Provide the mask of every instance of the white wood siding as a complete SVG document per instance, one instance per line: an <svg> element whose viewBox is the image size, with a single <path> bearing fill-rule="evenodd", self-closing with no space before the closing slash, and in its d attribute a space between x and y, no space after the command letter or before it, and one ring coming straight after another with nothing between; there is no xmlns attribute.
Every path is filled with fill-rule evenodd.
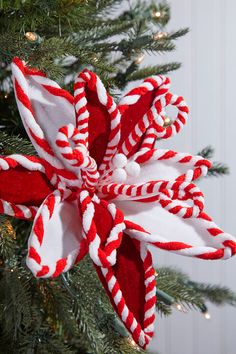
<svg viewBox="0 0 236 354"><path fill-rule="evenodd" d="M172 13L172 19L169 26L170 31L187 25L191 30L189 34L177 42L177 50L173 53L167 55L148 58L146 62L156 63L165 62L173 60L182 62L182 68L171 75L173 92L184 96L190 107L190 120L179 136L169 140L162 145L179 151L196 153L205 146L212 145L215 149L215 160L224 161L230 166L231 174L224 178L213 178L202 181L200 185L205 194L207 210L217 223L227 231L236 235L236 209L235 205L236 193L236 106L235 82L236 78L236 0L171 0L170 2ZM217 308L209 305L212 319L207 322L200 313L181 314L175 311L173 315L166 319L157 318L156 336L152 343L151 348L154 353L171 354L235 354L236 316L236 309L231 307ZM195 280L222 284L230 287L236 291L236 258L225 262L219 261L204 261L194 260L155 250L154 255L156 265L171 265L179 267L189 274Z"/></svg>

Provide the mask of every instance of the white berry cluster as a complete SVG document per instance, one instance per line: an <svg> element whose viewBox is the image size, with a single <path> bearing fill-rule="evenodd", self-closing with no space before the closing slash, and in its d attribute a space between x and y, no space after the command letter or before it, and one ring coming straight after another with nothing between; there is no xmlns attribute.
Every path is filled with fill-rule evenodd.
<svg viewBox="0 0 236 354"><path fill-rule="evenodd" d="M115 155L113 159L112 160L113 171L112 175L112 179L117 183L121 183L125 182L128 176L131 177L136 177L139 175L140 171L140 166L137 162L131 161L129 163L127 158L124 154L120 153L116 155Z"/></svg>

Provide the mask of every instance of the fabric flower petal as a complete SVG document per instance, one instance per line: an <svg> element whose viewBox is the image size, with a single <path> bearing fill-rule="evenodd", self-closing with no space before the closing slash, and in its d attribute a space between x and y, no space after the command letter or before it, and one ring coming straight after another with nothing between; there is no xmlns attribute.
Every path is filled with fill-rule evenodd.
<svg viewBox="0 0 236 354"><path fill-rule="evenodd" d="M110 160L116 151L120 136L120 113L112 97L107 92L103 84L98 76L88 70L85 70L79 74L75 82L75 94L76 126L85 140L87 146L88 144L91 157L95 159L101 173L105 169L107 164Z"/></svg>
<svg viewBox="0 0 236 354"><path fill-rule="evenodd" d="M48 78L41 72L37 70L30 70L19 58L14 58L12 65L13 81L16 99L21 117L26 130L39 155L44 158L53 166L57 168L62 168L62 164L57 157L57 148L55 142L58 131L60 127L71 123L75 124L75 116L73 103L74 101L73 97L66 91L60 88L58 84Z"/></svg>
<svg viewBox="0 0 236 354"><path fill-rule="evenodd" d="M151 254L147 249L145 243L137 240L133 240L124 232L122 243L117 253L117 262L115 266L106 268L96 266L97 272L102 283L108 294L114 308L137 344L144 348L146 347L152 338L154 333L155 307L156 298L155 277L155 272L153 267Z"/></svg>
<svg viewBox="0 0 236 354"><path fill-rule="evenodd" d="M186 181L190 182L199 178L207 175L208 170L211 166L211 162L200 156L193 156L188 153L179 153L173 150L161 149L143 149L138 152L128 159L122 154L116 154L112 161L113 169L111 169L100 179L99 190L106 190L103 186L113 182L121 183L116 180L119 172L123 176L121 173L125 174L124 182L127 188L130 186L138 185L147 183L151 181L161 181L165 180L178 181Z"/></svg>
<svg viewBox="0 0 236 354"><path fill-rule="evenodd" d="M186 122L188 117L188 108L182 97L174 95L168 92L170 85L170 80L163 76L152 76L152 77L145 79L143 83L129 92L122 98L118 107L122 114L121 123L121 139L119 147L119 152L124 154L129 157L141 148L145 148L152 149L158 137L167 138L178 133ZM171 125L165 128L165 107L171 104L177 108L178 112Z"/></svg>
<svg viewBox="0 0 236 354"><path fill-rule="evenodd" d="M162 208L158 202L145 203L132 201L116 201L115 203L122 211L125 215L127 219L140 225L140 232L129 230L127 233L139 240L149 242L159 248L183 255L206 259L211 259L228 258L235 254L236 248L235 238L229 234L220 229L207 214L203 212L196 218L191 218L185 219ZM131 223L128 228L132 229ZM182 201L182 204L187 204Z"/></svg>
<svg viewBox="0 0 236 354"><path fill-rule="evenodd" d="M126 327L130 332L136 343L145 348L153 336L154 328L156 292L154 271L150 252L146 249L146 244L137 240L130 238L127 233L128 227L124 224L122 215L119 209L115 208L114 204L110 204L97 198L91 198L87 192L83 191L80 195L80 205L82 216L82 221L84 236L88 242L89 252L102 283L107 292L116 311Z"/></svg>
<svg viewBox="0 0 236 354"><path fill-rule="evenodd" d="M76 201L66 200L70 193L69 191L56 190L47 197L39 209L35 218L28 244L27 265L36 277L56 277L68 270L87 253L87 244L82 238L82 232L77 203Z"/></svg>
<svg viewBox="0 0 236 354"><path fill-rule="evenodd" d="M4 157L0 157L0 212L12 216L25 219L30 219L34 218L38 207L43 201L54 189L53 185L50 182L50 176L51 172L43 162L42 160L37 157L18 155L15 154Z"/></svg>
<svg viewBox="0 0 236 354"><path fill-rule="evenodd" d="M136 176L129 175L126 184L130 184L145 183L149 181L160 180L171 180L186 181L190 182L197 179L202 176L206 176L208 170L211 166L211 162L207 160L200 156L193 156L188 153L180 153L172 150L162 149L153 149L149 150L142 150L133 156L131 160L127 165L131 162L131 164L138 163L140 167L140 173Z"/></svg>

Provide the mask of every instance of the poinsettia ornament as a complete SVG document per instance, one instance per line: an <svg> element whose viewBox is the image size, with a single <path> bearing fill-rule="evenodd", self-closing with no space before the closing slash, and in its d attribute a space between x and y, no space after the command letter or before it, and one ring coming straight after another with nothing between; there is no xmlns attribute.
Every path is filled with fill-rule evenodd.
<svg viewBox="0 0 236 354"><path fill-rule="evenodd" d="M10 155L0 157L0 213L34 221L28 245L27 265L36 277L55 277L68 270L88 252L116 311L137 344L144 348L153 336L156 298L155 278L151 255L147 248L148 244L180 254L205 259L228 258L236 253L235 239L221 230L204 211L204 196L192 181L207 174L210 162L202 157L154 148L157 138L166 139L178 133L187 121L188 109L182 97L169 93L170 80L162 76L152 76L122 98L118 107L108 94L99 78L92 72L85 70L76 78L74 98L38 70L30 69L17 57L12 64L13 80L17 104L25 128L39 156ZM169 105L175 106L178 112L176 118L171 125L165 126L165 108Z"/></svg>

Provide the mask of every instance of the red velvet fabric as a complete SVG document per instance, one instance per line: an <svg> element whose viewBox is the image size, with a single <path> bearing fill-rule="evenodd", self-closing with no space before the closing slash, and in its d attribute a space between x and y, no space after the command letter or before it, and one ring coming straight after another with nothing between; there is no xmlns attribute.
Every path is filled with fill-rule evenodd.
<svg viewBox="0 0 236 354"><path fill-rule="evenodd" d="M29 171L19 165L13 169L5 170L7 171L1 170L0 173L0 198L9 202L16 204L21 204L29 206L39 206L42 202L53 190L53 188L44 174L38 171Z"/></svg>
<svg viewBox="0 0 236 354"><path fill-rule="evenodd" d="M90 115L89 120L89 148L91 156L95 159L99 167L102 162L103 157L105 153L108 140L110 132L110 118L109 114L106 109L99 101L96 92L87 87L86 89L87 107L88 111ZM149 91L142 96L136 104L130 105L126 111L123 114L121 118L121 138L120 145L124 142L137 123L145 114L151 108L155 95L155 91ZM137 151L141 141L134 148L132 152L133 153Z"/></svg>
<svg viewBox="0 0 236 354"><path fill-rule="evenodd" d="M123 114L121 118L121 134L120 147L122 144L128 136L138 122L147 112L151 107L155 96L155 91L149 91L141 97L138 101L138 102L134 104L129 106ZM137 151L139 147L142 140L141 138L141 141L135 146L130 154L131 155Z"/></svg>
<svg viewBox="0 0 236 354"><path fill-rule="evenodd" d="M109 114L104 106L99 102L98 97L96 92L86 88L87 108L90 115L88 127L89 129L89 148L91 156L93 157L99 166L102 162L106 149L110 132L110 118Z"/></svg>
<svg viewBox="0 0 236 354"><path fill-rule="evenodd" d="M112 268L118 281L127 305L139 323L143 326L144 316L145 292L143 263L140 256L139 249L139 241L131 239L128 235L124 233L122 241L117 253L117 260L116 265ZM112 226L112 220L108 211L100 206L96 206L94 219L95 219L98 234L101 238L104 245ZM107 292L113 306L116 309L115 305L111 296L104 278L99 267L95 265L96 270L101 281Z"/></svg>

